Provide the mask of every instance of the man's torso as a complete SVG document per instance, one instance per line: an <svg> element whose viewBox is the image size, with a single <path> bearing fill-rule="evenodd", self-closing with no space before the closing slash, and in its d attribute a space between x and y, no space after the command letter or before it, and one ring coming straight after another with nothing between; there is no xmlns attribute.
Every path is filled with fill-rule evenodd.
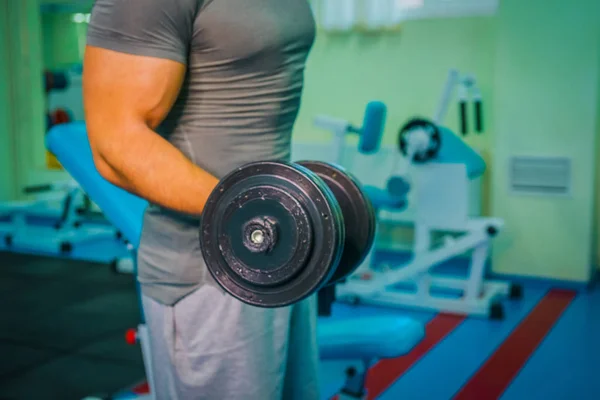
<svg viewBox="0 0 600 400"><path fill-rule="evenodd" d="M292 129L300 106L305 62L313 42L315 29L313 17L307 0L208 0L199 2L194 22L188 59L188 72L179 97L170 113L157 131L200 167L220 178L232 170L246 163L259 160L289 159ZM200 252L197 221L178 217L155 206L150 206L145 218L138 259L138 275L145 294L165 304L172 304L202 285L214 282L207 271Z"/></svg>

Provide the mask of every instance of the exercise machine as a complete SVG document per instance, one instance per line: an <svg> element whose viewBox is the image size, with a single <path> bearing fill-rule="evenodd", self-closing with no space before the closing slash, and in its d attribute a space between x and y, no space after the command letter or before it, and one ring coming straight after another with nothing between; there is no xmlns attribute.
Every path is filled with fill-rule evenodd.
<svg viewBox="0 0 600 400"><path fill-rule="evenodd" d="M424 335L424 325L408 317L391 316L367 317L339 320L332 318L324 318L319 321L318 336L321 355L323 360L363 360L364 371L348 370L347 383L340 393L341 399L362 399L367 397L364 389L365 375L369 366L379 359L397 357L405 354L421 341ZM47 148L56 156L63 166L102 210L107 219L115 225L129 242L133 260L135 260L135 251L138 247L141 233L143 215L147 202L111 184L102 178L95 167L89 145L86 129L84 123L70 123L54 127L48 134L46 140ZM148 345L148 334L142 310L139 326L125 335L130 343L139 343L143 354L149 391L144 398L152 399L153 379L150 366L150 349Z"/></svg>
<svg viewBox="0 0 600 400"><path fill-rule="evenodd" d="M367 104L363 118L362 126L357 126L346 120L325 115L319 115L315 117L313 123L315 127L332 132L333 136L333 162L342 166L343 164L346 137L350 135L359 137L358 149L362 154L375 154L379 148L387 114L387 108L385 104L379 101L372 101Z"/></svg>
<svg viewBox="0 0 600 400"><path fill-rule="evenodd" d="M372 305L429 309L442 312L503 319L503 308L500 300L506 297L517 298L521 297L521 287L508 282L485 280L485 273L492 240L501 232L505 222L498 218L488 217L473 217L469 215L469 181L483 175L486 166L482 157L459 137L440 124L447 110L453 88L457 82L457 73L451 70L434 121L415 117L401 128L398 137L398 161L388 182L388 192L395 193L397 197L411 193L416 211L414 217L414 241L412 258L407 264L375 266L370 256L365 265L356 274L336 288L336 298L342 301ZM433 271L439 264L466 255L470 261L467 274L463 276L453 276L437 274ZM399 212L376 201L380 215L384 212ZM441 234L441 238L435 242L434 237Z"/></svg>
<svg viewBox="0 0 600 400"><path fill-rule="evenodd" d="M92 224L88 223L91 205L89 199L76 182L69 181L30 186L24 189L25 194L34 196L33 200L9 202L0 205L0 233L5 248L10 251L39 253L57 255L69 255L77 246L101 240L114 239L117 235L117 229L106 224ZM37 223L33 221L36 217L41 220L52 221L52 223Z"/></svg>

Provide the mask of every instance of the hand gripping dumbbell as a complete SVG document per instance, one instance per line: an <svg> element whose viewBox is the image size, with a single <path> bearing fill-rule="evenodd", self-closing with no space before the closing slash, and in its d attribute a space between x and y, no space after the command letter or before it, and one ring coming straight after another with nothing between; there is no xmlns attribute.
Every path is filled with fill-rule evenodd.
<svg viewBox="0 0 600 400"><path fill-rule="evenodd" d="M200 227L200 245L206 266L217 283L227 292L244 303L262 307L283 307L300 301L327 285L343 280L358 268L373 245L376 221L373 208L359 182L341 167L324 162L306 161L294 163L268 161L251 163L237 169L224 177L210 195L202 215Z"/></svg>

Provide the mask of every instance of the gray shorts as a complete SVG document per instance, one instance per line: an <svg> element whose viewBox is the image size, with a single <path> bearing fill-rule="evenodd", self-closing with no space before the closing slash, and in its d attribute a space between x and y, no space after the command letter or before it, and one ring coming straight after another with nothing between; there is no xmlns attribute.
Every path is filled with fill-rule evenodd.
<svg viewBox="0 0 600 400"><path fill-rule="evenodd" d="M318 362L318 350L316 334L317 313L315 296L289 307L274 309L265 309L249 306L220 291L211 285L205 285L172 306L165 306L143 295L143 305L150 337L151 359L154 378L154 392L156 400L308 400L319 399Z"/></svg>

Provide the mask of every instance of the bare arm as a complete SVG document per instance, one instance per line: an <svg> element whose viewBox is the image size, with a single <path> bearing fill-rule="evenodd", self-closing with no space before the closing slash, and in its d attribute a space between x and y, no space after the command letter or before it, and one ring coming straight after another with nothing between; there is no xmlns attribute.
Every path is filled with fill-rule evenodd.
<svg viewBox="0 0 600 400"><path fill-rule="evenodd" d="M85 110L89 139L96 166L101 175L110 182L161 206L186 214L199 215L203 210L206 200L219 180L195 165L182 153L154 131L166 116L176 99L185 75L185 65L171 60L126 54L100 48L88 46L85 53L83 85Z"/></svg>

